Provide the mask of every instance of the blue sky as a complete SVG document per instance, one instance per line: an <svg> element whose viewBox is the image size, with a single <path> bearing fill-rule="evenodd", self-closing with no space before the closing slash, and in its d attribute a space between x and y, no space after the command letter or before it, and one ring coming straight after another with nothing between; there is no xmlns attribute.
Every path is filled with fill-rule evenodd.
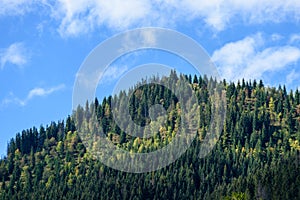
<svg viewBox="0 0 300 200"><path fill-rule="evenodd" d="M187 35L195 40L204 47L215 63L222 77L232 81L242 78L249 79L263 79L266 84L271 86L286 85L290 89L297 89L300 84L300 1L296 0L285 1L267 0L240 1L236 0L221 1L169 0L130 0L126 1L118 0L105 1L87 0L39 0L1 0L0 5L0 150L0 156L5 154L7 141L18 132L31 127L49 124L52 121L62 120L71 113L72 105L72 93L76 74L85 58L94 47L106 39L118 33L134 28L154 26L174 29ZM154 52L155 56L150 56L151 52L147 54L136 54L111 67L106 76L107 84L97 90L97 96L109 95L109 88L118 78L117 74L125 72L135 65L154 61L160 63L174 65L184 64L184 62L171 61L171 57L167 55L159 56L159 52Z"/></svg>

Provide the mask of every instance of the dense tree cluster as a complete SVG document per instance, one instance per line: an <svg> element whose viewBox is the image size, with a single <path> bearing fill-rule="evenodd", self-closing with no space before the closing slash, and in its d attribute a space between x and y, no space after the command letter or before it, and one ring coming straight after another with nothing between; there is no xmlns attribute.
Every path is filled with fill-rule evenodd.
<svg viewBox="0 0 300 200"><path fill-rule="evenodd" d="M294 92L287 92L285 87L272 88L264 86L262 81L255 81L232 83L223 82L219 83L206 77L179 75L172 71L168 89L156 84L138 84L133 90L133 95L129 98L126 92L122 92L117 96L104 98L101 104L97 99L93 102L77 109L72 115L67 117L66 121L52 122L49 126L24 130L8 143L7 156L0 160L0 199L300 199L300 185L300 94L298 90ZM140 174L128 173L112 169L107 167L94 157L85 147L79 134L79 130L92 134L96 134L100 126L107 138L117 146L131 152L149 152L167 145L171 142L178 129L180 121L180 103L172 91L179 88L180 83L183 79L188 81L198 98L196 109L200 111L200 121L196 137L191 146L180 158L170 165L160 170ZM128 97L129 103L128 109L133 121L139 125L144 126L150 123L149 105L160 104L168 110L166 123L160 126L158 131L151 138L143 139L129 135L118 126L113 119L111 103L114 98L120 99ZM227 113L222 133L214 149L204 158L200 159L198 156L201 143L209 130L212 100L209 95L209 87L211 85L226 87Z"/></svg>

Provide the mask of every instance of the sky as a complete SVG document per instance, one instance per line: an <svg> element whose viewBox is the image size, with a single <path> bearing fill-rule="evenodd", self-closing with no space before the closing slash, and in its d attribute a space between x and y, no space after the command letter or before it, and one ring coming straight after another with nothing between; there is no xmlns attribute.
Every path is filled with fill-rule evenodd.
<svg viewBox="0 0 300 200"><path fill-rule="evenodd" d="M275 0L253 0L249 1L229 0L214 0L208 1L186 0L179 1L171 0L75 0L0 0L0 156L5 155L8 141L17 133L34 126L46 125L53 121L64 120L72 111L72 92L77 73L84 60L97 45L116 34L135 28L150 27L160 27L176 30L192 38L203 47L216 65L220 75L230 81L236 81L242 78L247 80L262 79L267 86L276 87L280 84L294 90L300 86L300 0L279 1ZM186 64L163 52L151 51L133 54L116 61L106 73L104 84L97 89L97 96L109 95L111 87L119 77L118 74L122 74L138 64L153 62L179 66Z"/></svg>

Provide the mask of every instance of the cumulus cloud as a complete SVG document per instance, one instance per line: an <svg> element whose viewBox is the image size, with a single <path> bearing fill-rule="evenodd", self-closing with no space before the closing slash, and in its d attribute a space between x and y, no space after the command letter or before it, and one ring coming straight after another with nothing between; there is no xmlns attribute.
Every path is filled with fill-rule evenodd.
<svg viewBox="0 0 300 200"><path fill-rule="evenodd" d="M292 46L264 47L264 40L260 34L255 34L257 35L247 37L239 41L228 43L219 49L214 52L212 56L212 60L216 63L220 72L226 79L234 81L244 78L247 79L258 79L262 78L263 74L269 72L279 71L284 69L288 66L300 60L300 49Z"/></svg>
<svg viewBox="0 0 300 200"><path fill-rule="evenodd" d="M227 28L232 23L237 23L258 24L268 22L279 22L291 20L299 21L300 17L300 1L296 0L285 1L271 0L254 0L250 1L230 0L216 0L206 1L184 0L180 1L170 0L129 0L125 1L119 0L78 0L74 1L68 0L59 0L54 2L49 0L43 0L42 3L48 7L50 11L50 15L59 22L58 32L63 36L75 36L95 30L98 27L105 26L114 30L122 30L135 27L146 26L175 26L179 23L185 23L192 20L195 20L206 25L215 31L221 31ZM9 10L23 4L17 4L13 6L1 9Z"/></svg>
<svg viewBox="0 0 300 200"><path fill-rule="evenodd" d="M84 0L79 0L75 2L67 0L61 0L53 6L57 9L55 9L53 14L57 19L61 21L59 28L59 33L63 36L73 36L81 33L85 33L90 31L94 29L94 27L104 25L110 28L118 30L123 30L145 20L146 16L150 13L151 9L151 5L150 1L128 0L129 1L116 0L106 1Z"/></svg>
<svg viewBox="0 0 300 200"><path fill-rule="evenodd" d="M44 8L48 10L42 13L48 15L58 21L59 25L58 30L62 36L75 36L95 30L98 27L105 26L112 29L121 30L135 27L146 26L175 26L179 23L184 23L191 20L195 20L205 24L215 31L221 31L225 29L232 23L242 22L254 24L268 22L279 22L291 20L299 21L300 17L300 1L296 0L283 1L273 0L253 0L249 1L231 0L212 0L208 1L190 0L174 1L176 0L129 0L125 1L119 0L78 0L74 1L70 0L56 0L58 1L46 0L39 1L31 0L2 0L0 3L0 15L19 15Z"/></svg>
<svg viewBox="0 0 300 200"><path fill-rule="evenodd" d="M6 64L10 63L20 67L27 63L29 58L28 57L27 53L26 55L26 50L23 43L14 43L9 46L9 47L4 49L0 49L0 69L3 69Z"/></svg>
<svg viewBox="0 0 300 200"><path fill-rule="evenodd" d="M2 101L1 105L5 105L13 103L18 105L20 106L24 106L31 100L36 97L42 97L47 96L53 93L61 90L65 88L65 86L66 85L62 84L60 85L46 89L46 88L37 87L29 91L26 97L23 99L17 97L12 93L10 93L8 97L7 97L3 100Z"/></svg>

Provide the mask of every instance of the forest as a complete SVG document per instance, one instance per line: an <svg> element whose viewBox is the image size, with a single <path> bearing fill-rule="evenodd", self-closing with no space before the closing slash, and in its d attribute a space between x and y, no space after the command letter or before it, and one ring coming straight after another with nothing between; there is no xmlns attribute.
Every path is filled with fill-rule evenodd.
<svg viewBox="0 0 300 200"><path fill-rule="evenodd" d="M236 82L219 81L203 76L178 74L173 70L168 77L152 77L148 82L154 81L170 85L168 89L159 84L146 84L147 80L142 81L131 88L132 96L124 91L115 96L109 96L101 100L95 98L94 102L87 102L85 106L80 106L64 119L56 122L52 122L45 126L35 127L20 132L8 142L7 153L0 161L0 199L145 199L246 199L300 199L300 91L287 91L285 86L270 87L264 86L263 81L249 80L243 80ZM195 112L199 112L199 122L196 128L196 135L188 149L171 164L160 169L143 173L131 173L111 168L102 163L103 157L94 156L93 152L98 149L99 130L116 147L132 153L146 153L155 151L169 145L178 132L181 122L186 119L180 117L183 104L190 106ZM143 127L151 122L149 106L159 104L166 109L167 118L165 123L158 125L159 129L148 138L136 137L126 133L114 120L113 113L112 101L116 100L121 104L125 98L129 101L128 107L131 120ZM204 158L199 158L199 152L205 137L210 129L214 100L210 96L210 88L211 84L216 88L224 88L224 97L226 101L226 112L220 135L213 149ZM181 102L171 91L180 90L182 81L187 81L197 98L197 101ZM140 132L129 125L124 125L129 131ZM134 164L143 166L142 160ZM182 130L180 134L186 134Z"/></svg>

